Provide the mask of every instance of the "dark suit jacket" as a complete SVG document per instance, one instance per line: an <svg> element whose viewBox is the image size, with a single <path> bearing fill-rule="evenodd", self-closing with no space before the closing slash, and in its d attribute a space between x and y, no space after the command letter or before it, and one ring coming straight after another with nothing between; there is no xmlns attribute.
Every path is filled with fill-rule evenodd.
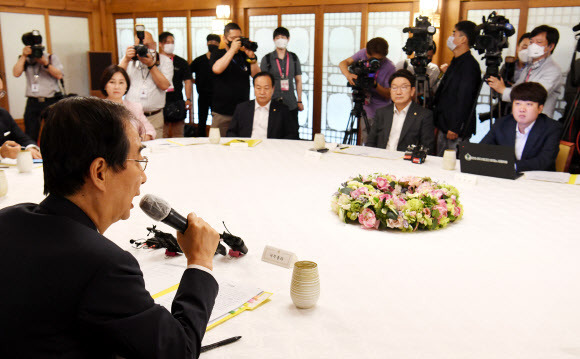
<svg viewBox="0 0 580 359"><path fill-rule="evenodd" d="M267 138L282 139L299 139L298 130L298 122L292 119L287 106L276 101L272 101L270 105L267 134ZM253 126L255 104L255 100L239 103L236 108L231 122L227 132L227 137L251 137Z"/></svg>
<svg viewBox="0 0 580 359"><path fill-rule="evenodd" d="M422 107L415 102L411 102L402 128L397 147L397 151L405 151L409 145L413 144L418 145L422 145L429 148L432 153L434 149L434 130L433 115L431 111ZM374 123L368 136L367 146L382 148L386 148L388 143L394 115L394 104L392 104L381 108L376 111Z"/></svg>
<svg viewBox="0 0 580 359"><path fill-rule="evenodd" d="M33 140L23 133L12 117L9 112L2 108L0 108L0 146L5 142L9 140L15 141L17 143L22 146L27 146L31 144L35 144ZM10 134L7 136L3 135L10 130Z"/></svg>
<svg viewBox="0 0 580 359"><path fill-rule="evenodd" d="M475 113L471 113L472 106L477 100L479 90L482 76L479 64L470 51L468 51L457 58L453 58L442 80L437 89L434 99L434 117L436 127L445 134L450 130L456 133L462 138L469 139L475 132L476 124Z"/></svg>
<svg viewBox="0 0 580 359"><path fill-rule="evenodd" d="M125 358L192 358L198 356L201 342L218 290L218 284L210 274L198 269L186 269L172 306L172 313L155 303L145 288L142 273L135 258L99 233L90 218L76 205L64 198L51 195L38 205L29 203L6 208L0 211L0 281L2 288L2 309L0 313L0 358L113 358L113 352Z"/></svg>
<svg viewBox="0 0 580 359"><path fill-rule="evenodd" d="M555 160L559 151L559 145L562 129L562 125L544 114L540 114L536 120L531 130L528 135L520 160L516 162L516 168L518 172L536 170L551 171L555 170ZM516 130L516 121L511 114L500 119L495 123L486 136L482 139L480 143L486 144L510 146L515 148Z"/></svg>

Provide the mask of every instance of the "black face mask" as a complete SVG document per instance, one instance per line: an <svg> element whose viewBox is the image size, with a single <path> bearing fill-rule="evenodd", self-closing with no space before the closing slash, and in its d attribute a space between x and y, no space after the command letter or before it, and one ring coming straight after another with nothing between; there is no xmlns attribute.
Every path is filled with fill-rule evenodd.
<svg viewBox="0 0 580 359"><path fill-rule="evenodd" d="M208 51L211 52L212 52L218 49L220 47L217 45L208 45Z"/></svg>

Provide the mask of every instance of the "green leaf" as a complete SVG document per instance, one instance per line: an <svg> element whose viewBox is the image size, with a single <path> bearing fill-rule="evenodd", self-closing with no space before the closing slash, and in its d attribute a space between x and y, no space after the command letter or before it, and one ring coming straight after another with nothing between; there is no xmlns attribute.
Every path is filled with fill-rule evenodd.
<svg viewBox="0 0 580 359"><path fill-rule="evenodd" d="M392 211L389 211L387 214L387 219L397 220L398 218L398 214Z"/></svg>
<svg viewBox="0 0 580 359"><path fill-rule="evenodd" d="M346 187L343 188L339 191L344 194L350 195L350 194L353 190L353 189Z"/></svg>

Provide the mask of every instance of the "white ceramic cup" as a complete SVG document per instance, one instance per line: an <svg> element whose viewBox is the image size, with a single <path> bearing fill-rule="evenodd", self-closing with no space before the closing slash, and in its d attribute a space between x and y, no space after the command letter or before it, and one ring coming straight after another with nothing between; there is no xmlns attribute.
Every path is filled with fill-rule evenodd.
<svg viewBox="0 0 580 359"><path fill-rule="evenodd" d="M307 309L313 307L318 301L320 294L320 284L317 264L310 261L299 261L294 264L294 267L290 290L291 298L296 307L303 309Z"/></svg>
<svg viewBox="0 0 580 359"><path fill-rule="evenodd" d="M28 150L22 150L18 153L17 158L17 166L18 170L22 173L31 172L33 168L33 162L32 153Z"/></svg>
<svg viewBox="0 0 580 359"><path fill-rule="evenodd" d="M8 190L8 184L5 172L2 170L0 170L0 197L2 197L6 195Z"/></svg>
<svg viewBox="0 0 580 359"><path fill-rule="evenodd" d="M322 133L316 133L314 139L314 145L313 143L314 149L322 149L326 148L326 144L324 136Z"/></svg>
<svg viewBox="0 0 580 359"><path fill-rule="evenodd" d="M220 130L219 128L210 128L209 133L209 142L212 144L219 144L221 139Z"/></svg>
<svg viewBox="0 0 580 359"><path fill-rule="evenodd" d="M447 149L449 150L445 150L443 157L443 169L448 170L454 170L456 166L456 150Z"/></svg>

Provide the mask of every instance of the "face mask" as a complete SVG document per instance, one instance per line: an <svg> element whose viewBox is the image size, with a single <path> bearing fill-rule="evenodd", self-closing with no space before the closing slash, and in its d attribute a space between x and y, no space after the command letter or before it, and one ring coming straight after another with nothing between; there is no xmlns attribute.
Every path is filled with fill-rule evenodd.
<svg viewBox="0 0 580 359"><path fill-rule="evenodd" d="M529 56L528 49L524 49L518 52L518 57L519 61L524 62L522 63L527 63L529 60Z"/></svg>
<svg viewBox="0 0 580 359"><path fill-rule="evenodd" d="M211 52L212 52L218 49L220 47L217 45L208 45L208 51Z"/></svg>
<svg viewBox="0 0 580 359"><path fill-rule="evenodd" d="M279 38L274 41L277 48L284 49L286 48L288 44L288 40L283 38Z"/></svg>
<svg viewBox="0 0 580 359"><path fill-rule="evenodd" d="M545 47L539 45L535 43L531 43L533 44L530 44L527 50L528 50L528 56L533 59L543 56L545 52Z"/></svg>
<svg viewBox="0 0 580 359"><path fill-rule="evenodd" d="M165 53L172 54L174 53L175 45L176 44L165 44L163 48Z"/></svg>
<svg viewBox="0 0 580 359"><path fill-rule="evenodd" d="M449 36L449 38L447 40L447 46L452 52L457 46L454 42L454 36Z"/></svg>

